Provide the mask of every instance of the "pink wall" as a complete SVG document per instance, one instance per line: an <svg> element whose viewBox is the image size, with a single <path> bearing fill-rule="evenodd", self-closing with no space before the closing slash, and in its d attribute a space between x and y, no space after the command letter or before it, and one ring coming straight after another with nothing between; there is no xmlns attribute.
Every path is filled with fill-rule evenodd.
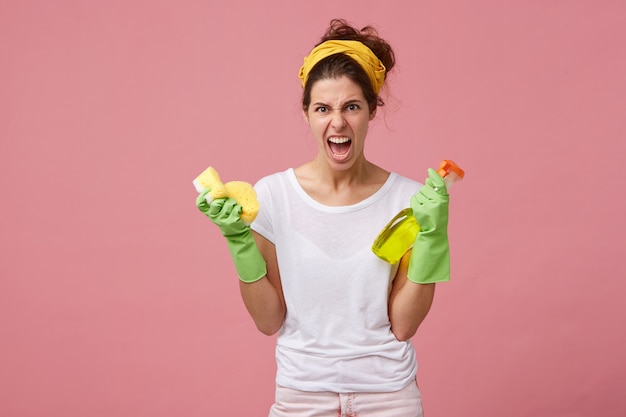
<svg viewBox="0 0 626 417"><path fill-rule="evenodd" d="M236 279L220 234L194 207L193 177L211 163L226 178L254 181L265 174L301 163L315 151L298 109L300 89L295 72L331 17L344 17L359 25L374 23L396 48L398 65L387 106L372 129L368 155L374 162L419 179L442 158L453 158L467 170L467 179L452 191L451 226L453 281L440 286L432 312L414 340L420 360L419 380L428 417L624 416L626 266L622 262L625 228L624 175L626 92L626 7L622 1L407 1L382 5L380 1L255 2L159 1L0 1L0 413L1 417L264 416L273 396L273 340L256 332L239 299Z"/></svg>

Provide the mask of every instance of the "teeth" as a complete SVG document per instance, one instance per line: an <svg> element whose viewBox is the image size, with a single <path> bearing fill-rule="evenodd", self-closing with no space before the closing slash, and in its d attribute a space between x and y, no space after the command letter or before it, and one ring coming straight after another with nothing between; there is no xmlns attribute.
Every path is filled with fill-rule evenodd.
<svg viewBox="0 0 626 417"><path fill-rule="evenodd" d="M348 142L349 140L350 142L350 138L346 137L332 137L327 140L333 143L339 144Z"/></svg>

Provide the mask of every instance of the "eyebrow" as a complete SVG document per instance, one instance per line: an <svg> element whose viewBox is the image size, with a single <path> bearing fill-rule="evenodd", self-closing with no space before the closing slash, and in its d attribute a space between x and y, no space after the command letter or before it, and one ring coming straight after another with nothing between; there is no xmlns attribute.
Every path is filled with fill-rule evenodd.
<svg viewBox="0 0 626 417"><path fill-rule="evenodd" d="M365 101L364 100L358 99L350 99L342 104L342 107L344 107L351 104L361 104ZM318 106L333 107L328 104L323 102L316 102L311 104L314 106Z"/></svg>

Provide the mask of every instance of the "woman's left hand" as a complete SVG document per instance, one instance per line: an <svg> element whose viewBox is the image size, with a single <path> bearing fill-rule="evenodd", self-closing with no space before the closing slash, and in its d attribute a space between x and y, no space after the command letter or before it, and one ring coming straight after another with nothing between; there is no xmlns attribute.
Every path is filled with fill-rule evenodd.
<svg viewBox="0 0 626 417"><path fill-rule="evenodd" d="M408 279L416 283L430 283L450 280L450 268L448 234L447 236L449 198L443 178L434 169L429 169L425 184L411 199L411 208L420 227L420 231L416 238L411 255L408 273Z"/></svg>

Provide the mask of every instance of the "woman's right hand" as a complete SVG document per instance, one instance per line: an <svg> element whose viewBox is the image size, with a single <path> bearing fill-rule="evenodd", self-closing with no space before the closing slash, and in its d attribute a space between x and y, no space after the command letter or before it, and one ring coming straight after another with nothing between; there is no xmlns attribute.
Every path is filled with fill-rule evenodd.
<svg viewBox="0 0 626 417"><path fill-rule="evenodd" d="M206 198L207 194L211 191L207 188L200 193L196 200L196 205L200 211L204 214L214 223L218 226L223 236L226 238L230 253L238 274L241 281L248 283L258 281L267 274L266 263L257 246L251 231L250 227L241 220L240 215L242 208L233 198L222 198L213 200L209 203Z"/></svg>

